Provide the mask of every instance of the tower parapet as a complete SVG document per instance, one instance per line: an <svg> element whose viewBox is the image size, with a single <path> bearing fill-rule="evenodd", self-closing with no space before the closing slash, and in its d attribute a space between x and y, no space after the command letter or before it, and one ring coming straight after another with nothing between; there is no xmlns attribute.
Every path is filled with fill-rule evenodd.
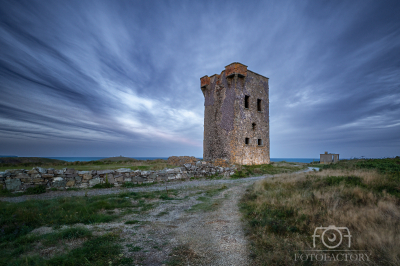
<svg viewBox="0 0 400 266"><path fill-rule="evenodd" d="M247 66L237 62L235 62L225 66L225 75L227 78L237 75L240 77L246 77L247 75Z"/></svg>

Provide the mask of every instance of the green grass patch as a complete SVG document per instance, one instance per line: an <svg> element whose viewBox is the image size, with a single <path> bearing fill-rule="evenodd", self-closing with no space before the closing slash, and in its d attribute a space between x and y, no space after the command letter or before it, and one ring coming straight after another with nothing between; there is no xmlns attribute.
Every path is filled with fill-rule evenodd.
<svg viewBox="0 0 400 266"><path fill-rule="evenodd" d="M110 188L114 187L114 184L110 183L99 183L101 184L97 184L92 187L92 189L99 189Z"/></svg>
<svg viewBox="0 0 400 266"><path fill-rule="evenodd" d="M52 226L71 225L77 223L89 224L109 222L116 219L119 216L106 211L117 209L122 209L126 210L119 215L124 215L130 212L143 213L152 209L155 204L146 202L146 199L156 199L165 192L154 191L156 192L135 192L101 196L87 197L58 198L50 200L33 200L17 203L2 202L0 206L0 242L11 241L28 233L32 230L41 226ZM132 204L132 200L138 201ZM171 189L170 193L175 193Z"/></svg>
<svg viewBox="0 0 400 266"><path fill-rule="evenodd" d="M39 186L31 187L27 188L25 192L27 194L41 194L46 192L46 187L43 185L37 185Z"/></svg>
<svg viewBox="0 0 400 266"><path fill-rule="evenodd" d="M128 247L128 251L131 252L137 252L142 250L143 248L139 246L135 246L132 244L127 244L126 247Z"/></svg>
<svg viewBox="0 0 400 266"><path fill-rule="evenodd" d="M243 165L238 168L232 176L231 174L231 178L243 178L251 176L255 176L269 174L271 175L283 173L290 173L298 171L306 168L307 166L303 164L300 165L296 163L286 162L271 162L270 164L254 165Z"/></svg>
<svg viewBox="0 0 400 266"><path fill-rule="evenodd" d="M171 195L167 193L162 193L159 197L159 199L164 200L175 200L175 198L169 196Z"/></svg>
<svg viewBox="0 0 400 266"><path fill-rule="evenodd" d="M187 211L191 212L202 211L212 211L218 208L221 201L221 199L216 200L212 198L217 195L224 190L228 188L225 185L219 188L214 188L206 190L203 194L203 196L200 196L196 199L203 202L194 205Z"/></svg>
<svg viewBox="0 0 400 266"><path fill-rule="evenodd" d="M152 185L157 184L157 182L149 183L136 184L132 182L126 182L122 184L122 187L128 188L141 187L151 186Z"/></svg>
<svg viewBox="0 0 400 266"><path fill-rule="evenodd" d="M136 224L141 223L141 221L135 220L129 220L131 221L127 221L124 223L128 225L132 224Z"/></svg>
<svg viewBox="0 0 400 266"><path fill-rule="evenodd" d="M53 233L42 235L37 238L42 240L43 245L47 246L51 246L56 244L58 241L75 239L79 238L90 237L92 236L92 232L88 229L84 227L73 227L65 229Z"/></svg>
<svg viewBox="0 0 400 266"><path fill-rule="evenodd" d="M25 265L52 266L64 265L68 266L79 265L130 265L134 262L131 259L120 256L122 252L122 246L118 244L119 236L113 233L106 234L102 236L94 237L88 229L80 227L75 228L71 228L40 236L32 235L28 235L10 243L0 244L0 265L3 266ZM79 247L70 250L66 249L64 254L56 254L51 258L47 259L37 255L26 255L32 253L36 245L40 242L45 246L58 246L60 241L66 241L80 238L88 239Z"/></svg>
<svg viewBox="0 0 400 266"><path fill-rule="evenodd" d="M28 195L41 194L46 192L46 187L42 185L39 185L32 187L27 188L24 192L12 192L6 189L4 189L0 184L0 197L16 197L24 195Z"/></svg>
<svg viewBox="0 0 400 266"><path fill-rule="evenodd" d="M59 169L68 168L73 168L77 170L83 171L94 170L115 170L121 168L128 168L134 170L161 170L165 168L174 168L178 166L168 164L166 160L159 159L155 160L137 160L133 159L125 160L127 158L123 158L120 160L117 158L109 158L104 160L83 162L79 161L73 162L69 162L44 158L25 158L19 157L5 160L3 157L0 161L0 172L4 171L8 169L29 169L33 167L39 167Z"/></svg>
<svg viewBox="0 0 400 266"><path fill-rule="evenodd" d="M108 265L109 260L115 265L133 264L130 259L116 256L122 250L112 236L94 237L88 229L81 227L74 227L39 236L29 234L33 229L43 226L51 226L56 229L64 225L73 225L77 223L89 224L109 222L127 214L134 213L143 214L155 207L155 203L148 203L148 199L158 199L166 193L154 190L154 192L130 192L110 195L87 197L58 198L50 200L33 200L17 203L2 202L0 206L0 265L42 265ZM27 257L23 255L28 253L40 242L45 246L59 245L59 242L76 238L88 238L82 247L69 251L65 254L48 259L44 259L38 255ZM123 209L118 215L112 210ZM138 221L128 221L127 224L136 224ZM175 190L170 190L169 194L177 194ZM90 251L90 247L98 249ZM139 222L140 225L147 222Z"/></svg>
<svg viewBox="0 0 400 266"><path fill-rule="evenodd" d="M320 165L320 169L346 169L350 170L363 169L375 169L382 173L387 173L399 175L400 171L400 157L395 158L375 159L362 159L344 160L340 160L338 163L325 165Z"/></svg>

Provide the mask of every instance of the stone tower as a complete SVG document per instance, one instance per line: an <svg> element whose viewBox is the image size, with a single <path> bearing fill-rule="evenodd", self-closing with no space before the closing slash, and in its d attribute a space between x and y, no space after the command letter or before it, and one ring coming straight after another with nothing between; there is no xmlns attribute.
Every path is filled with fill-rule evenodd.
<svg viewBox="0 0 400 266"><path fill-rule="evenodd" d="M270 163L269 115L269 91L268 78L247 69L247 66L235 62L225 67L225 69L220 75L215 74L210 77L206 76L200 78L201 85L201 89L205 98L204 130L203 153L203 159L209 161L219 158L228 160L232 163L249 165L256 164L265 164Z"/></svg>

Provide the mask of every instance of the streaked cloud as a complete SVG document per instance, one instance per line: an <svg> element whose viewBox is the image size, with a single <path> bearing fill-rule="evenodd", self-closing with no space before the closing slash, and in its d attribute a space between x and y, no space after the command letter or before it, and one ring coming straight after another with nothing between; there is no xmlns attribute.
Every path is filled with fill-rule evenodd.
<svg viewBox="0 0 400 266"><path fill-rule="evenodd" d="M244 63L252 70L270 78L271 157L315 157L325 150L339 152L342 157L361 156L379 157L399 155L400 141L400 64L400 21L398 17L399 3L395 1L288 1L269 2L182 1L122 1L1 1L0 7L0 154L48 156L106 156L118 154L137 156L202 155L204 99L199 87L199 77L221 72L226 64L236 61Z"/></svg>

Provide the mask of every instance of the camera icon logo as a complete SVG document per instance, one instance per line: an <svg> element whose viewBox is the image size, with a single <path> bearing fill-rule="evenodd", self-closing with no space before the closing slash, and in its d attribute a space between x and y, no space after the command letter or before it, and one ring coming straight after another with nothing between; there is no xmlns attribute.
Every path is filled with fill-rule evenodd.
<svg viewBox="0 0 400 266"><path fill-rule="evenodd" d="M346 227L337 227L333 225L329 225L328 227L316 227L312 236L313 238L313 246L315 249L316 245L316 238L320 238L322 242L327 248L332 249L337 247L341 245L344 237L348 238L348 246L350 249L351 243L351 237L352 237L348 228ZM318 232L321 232L322 230L322 234L318 234Z"/></svg>

